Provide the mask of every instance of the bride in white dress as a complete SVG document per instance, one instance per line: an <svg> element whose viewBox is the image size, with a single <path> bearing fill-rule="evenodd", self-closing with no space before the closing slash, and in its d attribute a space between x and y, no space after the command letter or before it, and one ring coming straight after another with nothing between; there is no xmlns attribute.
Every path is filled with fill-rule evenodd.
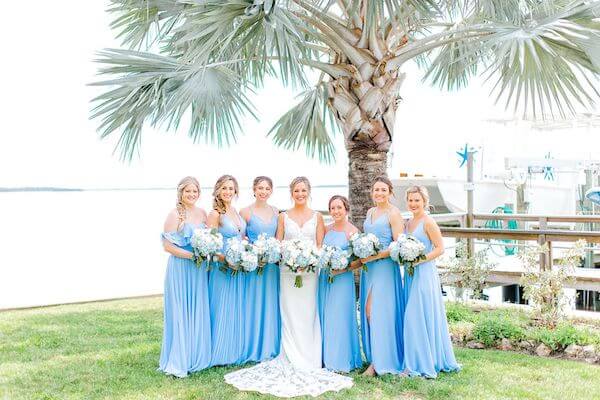
<svg viewBox="0 0 600 400"><path fill-rule="evenodd" d="M317 396L328 391L336 391L353 386L352 379L321 368L322 364L322 348L320 323L317 308L318 273L303 274L303 285L300 289L294 286L295 275L288 270L281 269L280 278L280 306L282 326L280 355L272 360L264 362L252 367L236 371L225 375L226 382L243 391L256 391L281 397L292 397L304 395ZM308 207L307 202L310 195L310 183L306 177L298 177L292 181L290 188L295 207L288 211L279 215L277 238L287 240L299 238L311 241L320 246L324 233L324 226L322 216Z"/></svg>

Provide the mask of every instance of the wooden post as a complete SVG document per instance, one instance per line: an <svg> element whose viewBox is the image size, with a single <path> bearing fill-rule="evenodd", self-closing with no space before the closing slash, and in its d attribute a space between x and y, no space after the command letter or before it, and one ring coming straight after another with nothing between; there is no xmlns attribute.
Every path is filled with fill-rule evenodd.
<svg viewBox="0 0 600 400"><path fill-rule="evenodd" d="M474 225L473 210L474 212L474 173L473 152L468 151L467 156L467 183L465 188L467 192L467 207L466 224L467 228L472 228ZM474 253L474 238L467 238L467 246L468 256L472 257Z"/></svg>
<svg viewBox="0 0 600 400"><path fill-rule="evenodd" d="M544 270L550 268L551 268L551 260L552 259L548 260L549 256L549 252L547 253L543 253L539 255L540 270ZM539 231L543 231L547 230L547 217L539 217ZM547 243L550 245L547 241L545 235L539 235L538 244L543 245Z"/></svg>

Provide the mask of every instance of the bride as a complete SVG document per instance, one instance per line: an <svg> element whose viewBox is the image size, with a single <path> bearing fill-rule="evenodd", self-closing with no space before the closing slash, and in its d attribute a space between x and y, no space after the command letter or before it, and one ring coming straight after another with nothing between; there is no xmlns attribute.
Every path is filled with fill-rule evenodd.
<svg viewBox="0 0 600 400"><path fill-rule="evenodd" d="M327 391L336 391L351 387L353 383L351 378L339 375L322 368L322 347L320 323L317 310L317 274L311 273L303 276L303 285L300 289L294 286L295 275L289 271L282 270L280 276L281 347L279 356L272 360L264 362L252 367L236 371L225 375L226 382L243 391L257 391L264 394L270 394L280 397L292 397L304 395L317 396ZM291 194L295 207L279 215L277 234L278 240L287 240L299 238L311 241L320 246L324 235L324 225L322 216L308 207L311 185L306 177L296 177L290 185Z"/></svg>

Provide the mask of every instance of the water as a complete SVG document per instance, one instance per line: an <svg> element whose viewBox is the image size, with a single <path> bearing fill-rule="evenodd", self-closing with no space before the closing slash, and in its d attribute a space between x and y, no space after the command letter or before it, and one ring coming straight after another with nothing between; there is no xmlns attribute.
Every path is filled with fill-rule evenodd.
<svg viewBox="0 0 600 400"><path fill-rule="evenodd" d="M160 237L166 215L174 207L175 189L159 190L119 190L52 192L0 192L0 219L2 226L0 233L0 309L22 307L155 294L161 294L166 263L168 255L163 250ZM328 198L334 194L347 194L347 187L341 186L313 187L311 206L318 210L326 210ZM288 188L275 188L271 203L282 210L291 206ZM244 187L235 207L246 206L253 201L251 190ZM211 209L211 189L203 188L199 203L206 211Z"/></svg>

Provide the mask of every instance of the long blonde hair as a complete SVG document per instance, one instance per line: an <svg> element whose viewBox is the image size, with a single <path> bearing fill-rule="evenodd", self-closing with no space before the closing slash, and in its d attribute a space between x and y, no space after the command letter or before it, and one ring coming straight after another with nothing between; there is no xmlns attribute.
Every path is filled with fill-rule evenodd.
<svg viewBox="0 0 600 400"><path fill-rule="evenodd" d="M198 191L198 194L200 194L200 185L197 179L191 176L186 176L178 183L177 188L177 195L176 208L178 215L178 221L179 219L177 230L180 231L185 223L187 217L187 213L185 207L183 203L183 192L186 187L191 184L195 185Z"/></svg>
<svg viewBox="0 0 600 400"><path fill-rule="evenodd" d="M220 196L222 187L225 182L231 180L234 185L235 195L237 196L239 193L239 188L237 180L231 175L223 175L216 181L213 192L213 209L215 210L220 214L224 214L227 212L225 203Z"/></svg>
<svg viewBox="0 0 600 400"><path fill-rule="evenodd" d="M408 198L410 194L415 194L415 193L419 194L423 198L424 206L426 210L431 208L430 203L429 205L430 197L427 188L423 186L414 185L406 189L405 194L405 200L408 201Z"/></svg>

